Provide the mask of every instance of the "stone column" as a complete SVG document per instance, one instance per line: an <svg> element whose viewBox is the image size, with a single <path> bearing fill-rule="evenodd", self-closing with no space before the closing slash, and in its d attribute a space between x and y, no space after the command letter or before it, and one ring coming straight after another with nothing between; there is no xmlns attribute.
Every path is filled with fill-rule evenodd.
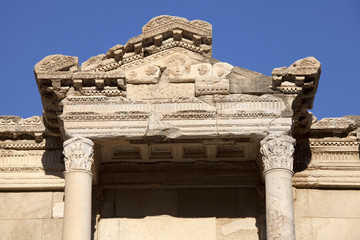
<svg viewBox="0 0 360 240"><path fill-rule="evenodd" d="M261 148L263 167L263 175L265 179L266 218L267 234L267 240L295 240L295 233L294 212L292 188L293 164L293 158L295 139L286 135L273 135L271 134L261 141Z"/></svg>
<svg viewBox="0 0 360 240"><path fill-rule="evenodd" d="M79 137L75 137L65 141L63 145L64 149L65 161L65 201L63 225L63 240L91 240L91 206L92 184L91 166L93 162L93 142L89 139Z"/></svg>

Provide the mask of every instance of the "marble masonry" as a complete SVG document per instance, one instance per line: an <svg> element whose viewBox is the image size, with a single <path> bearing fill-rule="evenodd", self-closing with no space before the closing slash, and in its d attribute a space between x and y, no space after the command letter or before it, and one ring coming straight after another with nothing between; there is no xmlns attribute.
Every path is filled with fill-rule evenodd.
<svg viewBox="0 0 360 240"><path fill-rule="evenodd" d="M318 119L310 112L317 89L322 66L315 57L307 57L296 61L288 67L275 68L270 77L212 58L212 26L207 22L170 16L160 16L150 20L142 29L142 34L132 38L124 45L119 44L109 49L107 53L95 56L80 65L77 57L51 54L35 65L34 71L43 106L43 115L25 119L15 116L0 116L0 239L69 240L185 240L221 240L244 239L270 240L313 239L360 239L360 155L360 116Z"/></svg>

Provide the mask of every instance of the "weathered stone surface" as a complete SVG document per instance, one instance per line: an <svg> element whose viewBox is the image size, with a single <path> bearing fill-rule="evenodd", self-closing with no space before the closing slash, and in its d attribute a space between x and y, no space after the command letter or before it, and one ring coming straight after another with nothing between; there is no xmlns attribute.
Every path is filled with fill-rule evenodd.
<svg viewBox="0 0 360 240"><path fill-rule="evenodd" d="M45 131L45 127L43 122L43 118L39 116L35 116L24 119L20 117L16 116L0 116L0 138L8 138L12 139L24 135L33 136L37 141L41 141L43 138L43 134Z"/></svg>
<svg viewBox="0 0 360 240"><path fill-rule="evenodd" d="M266 76L262 74L242 68L234 66L231 72L227 76L230 82L230 93L233 94L248 93L246 94L253 93L271 93L274 91L269 88L272 82L272 77Z"/></svg>
<svg viewBox="0 0 360 240"><path fill-rule="evenodd" d="M115 240L126 239L124 238L120 238L120 228L119 230L120 219L115 219L103 218L105 219L101 219L98 226L98 233L97 231L98 236L98 240Z"/></svg>
<svg viewBox="0 0 360 240"><path fill-rule="evenodd" d="M62 238L62 233L63 219L43 219L42 222L42 236L41 240L61 240Z"/></svg>
<svg viewBox="0 0 360 240"><path fill-rule="evenodd" d="M40 219L27 219L25 220L0 220L0 233L1 239L6 240L37 240L42 239L42 220Z"/></svg>
<svg viewBox="0 0 360 240"><path fill-rule="evenodd" d="M360 225L360 219L344 218L312 218L312 224L313 234L312 239L321 240L336 240L340 239L355 240L359 239L360 233L359 223Z"/></svg>
<svg viewBox="0 0 360 240"><path fill-rule="evenodd" d="M274 168L264 173L265 183L265 188L266 214L266 218L267 238L272 240L273 239L288 239L295 240L295 233L294 210L292 190L292 185L291 181L292 173L290 170L282 168L278 169Z"/></svg>
<svg viewBox="0 0 360 240"><path fill-rule="evenodd" d="M205 35L212 36L212 25L204 21L198 20L189 21L185 18L173 16L163 15L154 18L149 21L142 29L144 37L148 37L163 33L167 31L179 28L185 30L192 31L199 35Z"/></svg>
<svg viewBox="0 0 360 240"><path fill-rule="evenodd" d="M30 219L51 218L51 210L52 192L18 192L20 193L12 192L14 193L6 192L2 192L0 195L0 219Z"/></svg>
<svg viewBox="0 0 360 240"><path fill-rule="evenodd" d="M360 115L346 115L348 116L343 116L343 118L351 119L351 120L355 121L355 125L358 127L360 127Z"/></svg>
<svg viewBox="0 0 360 240"><path fill-rule="evenodd" d="M309 210L309 216L314 217L353 218L360 218L360 207L357 205L360 200L360 192L355 190L321 190L315 189L313 190L308 190L308 194L309 204L308 202Z"/></svg>
<svg viewBox="0 0 360 240"><path fill-rule="evenodd" d="M184 83L172 83L160 82L156 85L152 84L147 85L143 85L127 84L127 97L132 100L142 100L167 99L177 98L182 97L186 98L187 97L193 97L195 92L195 88L194 84Z"/></svg>
<svg viewBox="0 0 360 240"><path fill-rule="evenodd" d="M52 209L52 217L55 218L63 218L64 214L64 202L59 202L55 203Z"/></svg>
<svg viewBox="0 0 360 240"><path fill-rule="evenodd" d="M226 79L226 77L231 71L233 67L229 64L225 63L216 63L212 66L211 64L201 64L193 66L198 69L198 74L195 78L195 95L198 96L203 95L224 94L226 95L230 93L229 79Z"/></svg>
<svg viewBox="0 0 360 240"><path fill-rule="evenodd" d="M317 75L321 69L321 65L319 61L313 57L305 57L307 58L300 59L295 62L287 68L286 67L278 68L273 69L272 74L272 75L281 76L292 75L296 76L307 75Z"/></svg>
<svg viewBox="0 0 360 240"><path fill-rule="evenodd" d="M53 192L52 210L52 217L55 218L63 218L64 214L64 193L62 192Z"/></svg>
<svg viewBox="0 0 360 240"><path fill-rule="evenodd" d="M314 239L315 240L317 238L313 238L313 233L312 218L295 218L295 227L296 239L299 240L310 240ZM298 210L301 211L301 208ZM324 220L326 220L325 218Z"/></svg>
<svg viewBox="0 0 360 240"><path fill-rule="evenodd" d="M168 216L158 216L156 217L148 217L141 219L131 219L121 218L119 223L120 227L119 238L121 240L141 240L145 239L150 240L164 240L168 239L177 240L181 240L185 239L190 240L216 240L216 223L215 218L176 218ZM136 232L132 230L136 228Z"/></svg>
<svg viewBox="0 0 360 240"><path fill-rule="evenodd" d="M81 67L81 71L89 71L93 70L101 64L103 59L104 59L105 55L103 54L99 54L101 55L94 56L90 58L86 61L82 63Z"/></svg>
<svg viewBox="0 0 360 240"><path fill-rule="evenodd" d="M309 215L309 210L308 193L308 189L297 189L295 190L294 201L294 212L295 218L306 217L310 216Z"/></svg>
<svg viewBox="0 0 360 240"><path fill-rule="evenodd" d="M259 235L259 231L257 225L257 219L253 218L242 218L238 219L218 219L216 220L217 228L217 240L230 240L243 239L256 240L260 239Z"/></svg>
<svg viewBox="0 0 360 240"><path fill-rule="evenodd" d="M326 131L339 132L343 132L351 130L354 130L356 125L355 121L347 118L342 117L344 118L324 118L316 122L311 125L311 129L312 131L316 130L317 131Z"/></svg>
<svg viewBox="0 0 360 240"><path fill-rule="evenodd" d="M35 73L42 72L47 72L66 71L77 71L78 69L78 58L76 57L60 55L49 55L36 64L34 69Z"/></svg>
<svg viewBox="0 0 360 240"><path fill-rule="evenodd" d="M126 75L126 79L127 83L137 84L156 83L159 81L161 72L159 67L150 64L146 66L136 69L129 71Z"/></svg>

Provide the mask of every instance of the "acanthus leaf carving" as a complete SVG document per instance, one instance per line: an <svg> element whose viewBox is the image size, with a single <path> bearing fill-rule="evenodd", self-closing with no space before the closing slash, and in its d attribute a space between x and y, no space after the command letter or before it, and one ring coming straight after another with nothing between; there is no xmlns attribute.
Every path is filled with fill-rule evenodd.
<svg viewBox="0 0 360 240"><path fill-rule="evenodd" d="M279 168L285 169L293 171L293 156L295 149L294 147L295 143L295 139L287 135L270 134L266 137L260 142L261 146L260 151L262 155L263 173L265 173L269 170Z"/></svg>
<svg viewBox="0 0 360 240"><path fill-rule="evenodd" d="M84 170L90 172L91 172L91 167L94 160L93 159L93 143L90 139L79 137L74 137L64 142L64 151L63 151L65 158L64 157L66 173L75 170Z"/></svg>

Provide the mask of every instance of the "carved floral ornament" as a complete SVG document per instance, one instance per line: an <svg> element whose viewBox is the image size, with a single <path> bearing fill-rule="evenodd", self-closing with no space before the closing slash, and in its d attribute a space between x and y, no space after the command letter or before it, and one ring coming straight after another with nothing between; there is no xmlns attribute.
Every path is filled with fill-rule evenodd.
<svg viewBox="0 0 360 240"><path fill-rule="evenodd" d="M63 151L65 158L64 157L66 173L67 172L69 172L73 170L83 170L91 172L91 166L94 160L93 159L93 142L89 139L80 137L76 137L68 140L64 142L64 151Z"/></svg>
<svg viewBox="0 0 360 240"><path fill-rule="evenodd" d="M286 135L281 135L271 134L266 137L260 142L261 146L260 151L262 155L263 169L263 173L266 173L266 171L276 168L280 168L289 170L293 172L293 156L295 149L294 147L295 143L295 139L291 137Z"/></svg>

